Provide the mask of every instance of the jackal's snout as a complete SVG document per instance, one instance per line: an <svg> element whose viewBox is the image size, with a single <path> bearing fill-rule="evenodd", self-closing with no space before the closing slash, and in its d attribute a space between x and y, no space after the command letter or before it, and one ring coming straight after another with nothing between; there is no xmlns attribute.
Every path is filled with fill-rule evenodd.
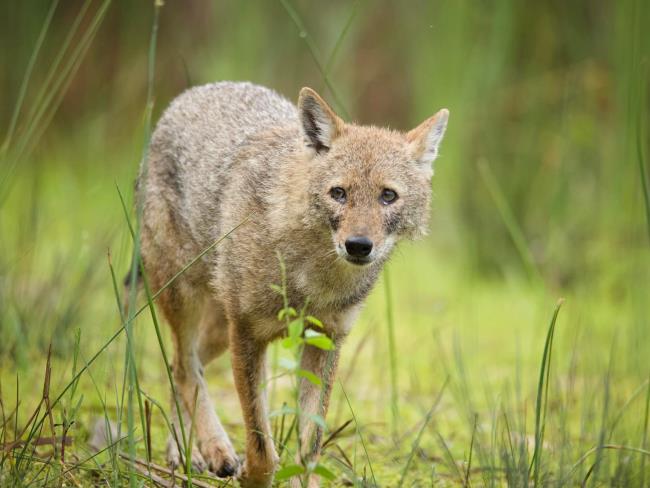
<svg viewBox="0 0 650 488"><path fill-rule="evenodd" d="M363 262L367 262L373 248L373 243L367 236L351 236L345 240L345 249L350 260L356 264L360 264Z"/></svg>
<svg viewBox="0 0 650 488"><path fill-rule="evenodd" d="M390 242L382 236L379 227L375 229L366 225L361 226L355 225L347 225L344 219L342 227L333 237L338 255L349 263L360 266L367 265L374 262L382 257L385 253L389 253Z"/></svg>
<svg viewBox="0 0 650 488"><path fill-rule="evenodd" d="M367 257L371 252L373 247L373 243L368 237L362 236L354 236L347 239L346 238L345 245L346 250L351 256L359 258L362 257Z"/></svg>

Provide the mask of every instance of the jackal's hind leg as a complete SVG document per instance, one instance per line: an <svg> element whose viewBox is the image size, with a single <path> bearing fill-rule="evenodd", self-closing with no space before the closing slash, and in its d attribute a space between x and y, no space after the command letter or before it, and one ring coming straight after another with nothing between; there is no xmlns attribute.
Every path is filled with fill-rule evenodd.
<svg viewBox="0 0 650 488"><path fill-rule="evenodd" d="M199 453L208 469L219 477L232 476L237 473L239 462L233 447L216 413L210 398L205 380L203 376L203 367L199 357L198 330L199 319L193 314L184 314L183 321L171 324L173 333L175 348L175 353L173 365L173 374L178 400L186 420L186 437L189 438L189 425L193 419L194 433ZM170 318L181 319L177 316ZM171 314L167 314L169 320Z"/></svg>

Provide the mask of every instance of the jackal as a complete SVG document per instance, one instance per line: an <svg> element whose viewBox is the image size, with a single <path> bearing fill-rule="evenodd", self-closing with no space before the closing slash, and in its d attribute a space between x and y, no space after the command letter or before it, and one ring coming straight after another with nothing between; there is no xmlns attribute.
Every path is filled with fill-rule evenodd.
<svg viewBox="0 0 650 488"><path fill-rule="evenodd" d="M276 319L283 301L269 286L280 281L279 253L286 267L286 287L290 304L297 308L309 300L309 312L320 319L336 347L333 353L306 345L300 366L322 378L321 388L303 380L300 389L302 463L315 461L319 455L323 428L307 419L309 414L326 414L340 348L360 308L399 239L417 237L426 231L434 163L449 114L445 108L407 133L344 122L313 89L301 89L297 107L272 90L245 82L220 82L190 89L175 99L162 116L152 136L148 160L140 176L138 197L143 209L141 249L145 271L153 289L158 289L218 238L237 227L231 236L193 265L159 296L158 303L171 327L175 347L172 368L182 412L175 412L176 424L183 421L188 428L193 413L197 444L191 461L196 469L208 469L220 477L238 475L242 486L271 486L278 459L269 428L266 400L259 383L265 378L265 350L269 342L285 334L284 324ZM242 466L211 402L203 375L203 366L229 348L246 430L246 455ZM172 438L168 443L168 462L178 464L181 456Z"/></svg>

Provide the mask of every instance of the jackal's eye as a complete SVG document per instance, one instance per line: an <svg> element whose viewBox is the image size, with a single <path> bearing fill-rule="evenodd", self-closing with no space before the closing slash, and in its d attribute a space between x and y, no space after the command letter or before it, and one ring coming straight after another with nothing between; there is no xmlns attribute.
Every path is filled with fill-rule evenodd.
<svg viewBox="0 0 650 488"><path fill-rule="evenodd" d="M380 199L382 203L386 205L394 203L397 199L398 197L397 193L393 190L389 189L384 189L381 194Z"/></svg>
<svg viewBox="0 0 650 488"><path fill-rule="evenodd" d="M334 187L330 189L330 196L335 200L340 203L345 203L346 199L346 192L343 188L339 187Z"/></svg>

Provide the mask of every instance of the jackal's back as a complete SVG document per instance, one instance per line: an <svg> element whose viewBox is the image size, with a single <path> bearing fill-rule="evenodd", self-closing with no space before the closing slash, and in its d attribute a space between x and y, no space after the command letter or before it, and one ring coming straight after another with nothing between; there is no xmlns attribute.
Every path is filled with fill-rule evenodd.
<svg viewBox="0 0 650 488"><path fill-rule="evenodd" d="M222 230L218 224L223 190L228 186L231 168L236 154L251 136L276 128L299 124L296 107L273 90L246 82L219 82L189 89L174 100L158 123L151 142L147 183L147 199L164 197L168 202L179 225L185 227L197 244L204 245Z"/></svg>

